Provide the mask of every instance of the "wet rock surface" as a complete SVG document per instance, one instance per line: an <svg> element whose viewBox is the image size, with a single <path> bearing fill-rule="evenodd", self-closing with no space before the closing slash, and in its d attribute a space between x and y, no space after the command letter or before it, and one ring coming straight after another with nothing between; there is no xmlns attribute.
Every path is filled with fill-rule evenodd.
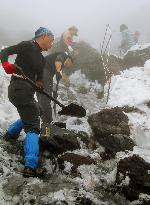
<svg viewBox="0 0 150 205"><path fill-rule="evenodd" d="M65 153L65 154L59 157L58 159L58 163L60 168L63 169L65 168L64 164L65 160L66 162L70 162L72 165L71 170L72 174L76 175L78 174L77 172L77 168L81 165L89 165L96 164L96 162L91 157L87 156L87 157L72 153Z"/></svg>
<svg viewBox="0 0 150 205"><path fill-rule="evenodd" d="M109 138L104 137L106 138L101 139L101 143L105 148L106 149L105 153L101 153L103 154L101 155L104 160L105 158L105 157L109 159L109 157L112 158L110 157L115 157L116 153L122 151L129 150L133 150L133 148L135 144L132 139L130 139L127 135L115 134L116 135L109 136Z"/></svg>
<svg viewBox="0 0 150 205"><path fill-rule="evenodd" d="M146 162L141 158L137 155L133 155L133 156L120 160L117 167L117 172L116 183L121 186L120 187L122 191L128 200L131 201L137 200L139 198L139 194L142 193L149 194L150 192L150 174L149 172L150 168L150 164Z"/></svg>
<svg viewBox="0 0 150 205"><path fill-rule="evenodd" d="M145 104L149 107L147 108L150 108L150 101Z"/></svg>
<svg viewBox="0 0 150 205"><path fill-rule="evenodd" d="M75 190L76 186L76 184L72 182L62 178L57 175L53 174L53 176L46 181L44 182L41 180L34 178L24 178L21 176L10 176L7 181L3 186L4 193L7 194L8 198L11 197L17 200L17 196L21 195L21 200L16 203L17 204L50 204L58 201L60 203L64 201L54 199L52 193L58 192L61 190L66 189L71 190L71 189ZM50 195L51 192L51 197L48 198L48 194ZM14 204L13 201L12 199L12 204Z"/></svg>
<svg viewBox="0 0 150 205"><path fill-rule="evenodd" d="M22 141L16 144L11 146L4 142L0 138L0 204L15 205L28 205L32 204L51 205L61 204L76 205L84 204L101 205L149 205L150 201L146 195L150 194L149 187L149 180L148 175L149 165L145 165L142 159L134 159L131 157L124 158L118 162L118 156L124 157L132 153L127 151L116 154L117 152L127 150L132 150L134 145L133 141L129 138L130 132L128 124L128 118L124 113L139 114L143 114L141 111L134 107L127 106L122 108L105 109L98 113L93 114L89 122L93 131L93 135L89 136L83 132L73 132L65 129L66 123L55 123L59 126L46 131L50 132L47 138L44 131L40 141L41 145L41 152L44 156L44 162L43 166L47 169L47 175L41 179L32 177L26 179L22 177L23 163L18 158L23 155L23 146ZM101 68L101 57L93 49L88 57L81 56L82 72L86 74L91 81L97 79L104 84L103 66ZM80 102L81 96L88 102L87 110L95 113L99 109L97 101L93 103L93 95L86 99L86 94L88 95L90 84L88 87L80 86L78 92L61 85L60 92L62 96L61 99L66 105L72 102ZM114 73L118 73L121 70L128 68L125 63L129 65L139 63L135 61L131 62L110 55L109 66ZM69 121L72 130L76 127L80 128L85 125L82 118ZM95 147L89 147L89 145L94 138ZM66 122L67 116L61 118L62 122ZM97 106L93 112L92 105ZM94 95L98 93L93 90ZM101 154L102 150L106 151ZM131 158L128 162L127 158ZM141 196L144 192L145 196ZM95 59L96 64L93 63ZM85 63L87 60L88 64Z"/></svg>
<svg viewBox="0 0 150 205"><path fill-rule="evenodd" d="M124 107L121 107L122 111L126 113L135 112L142 113L142 111L135 107L126 106L122 106Z"/></svg>
<svg viewBox="0 0 150 205"><path fill-rule="evenodd" d="M74 57L74 64L72 69L71 70L70 74L76 70L81 69L82 73L86 75L86 76L89 80L93 81L98 80L103 86L106 82L105 77L104 67L103 66L103 62L107 65L111 74L117 74L124 70L129 68L138 66L141 67L144 65L145 61L149 59L150 53L150 47L144 48L143 49L139 47L141 49L129 51L122 58L114 55L103 55L103 61L101 56L99 52L89 44L87 42L81 41L77 43L76 42L75 48L77 51L76 55ZM52 49L51 50L52 54L53 53L59 50L59 43L56 43ZM82 90L81 92L87 92L86 90Z"/></svg>
<svg viewBox="0 0 150 205"><path fill-rule="evenodd" d="M105 136L113 134L124 134L129 136L130 134L130 130L128 124L128 118L122 111L119 107L114 107L116 108L109 109L105 109L97 113L90 116L89 115L88 121L95 135L96 136L100 135Z"/></svg>
<svg viewBox="0 0 150 205"><path fill-rule="evenodd" d="M78 134L78 136L79 140L85 144L87 148L88 148L91 142L91 140L87 133L83 131L79 131Z"/></svg>
<svg viewBox="0 0 150 205"><path fill-rule="evenodd" d="M105 149L107 154L114 156L117 152L127 150L132 150L134 145L134 142L130 139L129 134L130 136L130 131L128 123L128 117L123 113L121 108L117 107L110 109L105 109L98 113L89 116L88 121L92 129L94 134L93 138L101 144Z"/></svg>
<svg viewBox="0 0 150 205"><path fill-rule="evenodd" d="M5 155L12 156L4 163L2 158L3 154L0 158L0 165L3 164L0 176L5 176L5 180L2 186L2 190L7 197L2 196L8 205L18 205L23 204L27 205L32 204L40 204L44 205L49 204L54 204L83 205L81 204L90 205L108 204L111 205L131 205L128 201L130 198L126 194L126 190L123 186L123 191L121 194L118 190L118 196L114 195L112 190L107 187L107 178L109 178L109 173L113 171L114 167L104 165L102 160L98 156L99 160L99 166L97 163L96 159L91 157L90 154L85 156L69 152L69 149L80 149L80 141L88 147L90 139L86 133L82 132L75 133L59 127L53 124L49 133L49 137L53 139L52 142L56 139L58 145L52 150L52 146L51 139L49 144L45 135L45 131L42 131L43 135L41 137L48 147L44 147L43 152L47 151L51 154L52 152L58 155L61 149L61 155L57 156L59 158L54 157L59 166L54 169L52 168L53 164L50 155L45 156L45 164L48 171L47 177L41 179L35 178L23 178L20 169L23 165L18 160L19 153L12 149L14 145L8 146L6 142L0 145L0 152L2 145L5 150ZM120 134L113 134L112 141L105 142L107 146L112 152L119 147L124 146L126 147L126 142L121 140L124 135ZM120 186L119 173L125 173L129 172L130 163L124 163L128 165L124 169L128 168L127 172L123 172L122 169L126 165L118 165L118 174L116 182L117 186L113 183L112 185L115 190ZM133 194L135 200L139 198L139 193L143 193L141 187L136 198ZM120 118L127 122L129 121L123 114ZM145 175L144 169L149 169L141 164L143 175ZM65 132L69 133L67 140L64 136ZM66 170L66 166L70 165L70 170ZM124 199L122 193L124 194L128 200ZM139 187L131 185L129 190L134 187ZM141 201L147 205L148 201ZM59 136L59 140L53 136ZM142 177L138 175L140 182ZM118 138L116 142L113 137ZM80 124L80 120L75 123ZM19 146L23 146L21 141ZM77 177L79 182L75 181ZM114 125L118 125L117 121ZM90 151L90 153L94 153L94 151ZM134 179L134 182L139 180ZM128 137L126 134L124 138ZM135 164L131 169L137 165ZM144 185L144 191L145 189L146 185ZM50 172L51 168L53 172ZM81 139L77 140L77 138Z"/></svg>
<svg viewBox="0 0 150 205"><path fill-rule="evenodd" d="M67 106L63 107L61 111L58 112L58 114L62 115L66 115L78 117L85 117L86 115L86 111L83 107L73 103L72 103Z"/></svg>
<svg viewBox="0 0 150 205"><path fill-rule="evenodd" d="M135 66L140 67L144 66L145 61L149 59L150 53L150 47L148 47L146 48L137 50L129 51L127 53L124 57L123 59L124 67L128 68L135 67Z"/></svg>
<svg viewBox="0 0 150 205"><path fill-rule="evenodd" d="M71 131L64 129L61 128L55 125L43 124L41 133L40 142L41 149L44 150L46 149L47 150L54 154L60 154L66 151L71 150L79 149L80 147L80 145L77 139L78 135L75 133Z"/></svg>

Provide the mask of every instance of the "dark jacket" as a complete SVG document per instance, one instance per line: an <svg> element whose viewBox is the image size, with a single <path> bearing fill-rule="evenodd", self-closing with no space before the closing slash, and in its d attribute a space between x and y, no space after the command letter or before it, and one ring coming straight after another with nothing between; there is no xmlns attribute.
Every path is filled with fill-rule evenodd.
<svg viewBox="0 0 150 205"><path fill-rule="evenodd" d="M56 61L60 61L62 64L62 70L64 66L64 63L66 60L68 56L66 53L62 52L56 52L56 53L48 55L45 57L46 61L46 63L44 69L45 69L49 70L50 76L46 76L49 77L51 77L52 82L54 80L52 80L55 74L56 74L56 78L57 82L59 82L61 78L61 74L56 72L55 63ZM44 82L44 79L43 80Z"/></svg>
<svg viewBox="0 0 150 205"><path fill-rule="evenodd" d="M59 45L59 51L62 52L69 52L68 45L64 43L63 37L63 33L61 37L58 45Z"/></svg>
<svg viewBox="0 0 150 205"><path fill-rule="evenodd" d="M15 64L19 65L22 68L25 75L34 81L38 81L42 80L42 78L43 68L45 64L45 60L41 52L42 52L41 48L39 46L36 42L32 41L24 41L16 45L12 46L4 49L4 50L1 51L1 61L2 63L6 61L8 61L8 57L13 54L17 54L16 61L15 59Z"/></svg>
<svg viewBox="0 0 150 205"><path fill-rule="evenodd" d="M64 63L68 55L62 52L58 52L53 54L48 55L45 57L46 61L46 63L44 69L43 75L43 79L42 81L44 86L44 90L52 96L52 94L54 98L57 98L57 94L58 84L61 78L61 74L56 72L55 63L56 61L60 61L62 64L62 68L64 67ZM44 95L37 93L37 98L39 103L41 107L41 109L43 113L41 117L44 124L45 123L51 123L52 121L52 113L51 100ZM56 75L57 84L55 88L54 90L53 83L53 77ZM55 89L55 93L54 91Z"/></svg>
<svg viewBox="0 0 150 205"><path fill-rule="evenodd" d="M2 63L6 61L8 61L8 57L13 54L17 54L16 61L15 59L15 64L19 65L22 69L25 75L34 81L40 81L42 80L43 70L45 64L45 60L41 52L42 51L38 44L36 42L30 41L24 41L16 45L4 49L4 50L1 51L1 61ZM25 104L30 102L34 97L35 89L27 82L25 80L21 80L13 76L12 76L8 91L8 95L9 99L14 105L21 104Z"/></svg>

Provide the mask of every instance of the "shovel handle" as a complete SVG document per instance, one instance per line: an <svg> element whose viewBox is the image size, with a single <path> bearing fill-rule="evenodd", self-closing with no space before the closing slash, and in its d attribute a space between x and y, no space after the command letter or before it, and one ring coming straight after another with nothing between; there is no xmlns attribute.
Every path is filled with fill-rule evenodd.
<svg viewBox="0 0 150 205"><path fill-rule="evenodd" d="M14 63L15 68L21 73L24 79L25 80L29 82L34 88L40 91L40 93L44 94L45 95L50 99L60 106L62 108L66 107L65 106L59 102L59 101L54 98L49 94L45 91L44 90L44 89L39 88L34 82L25 75L21 67L15 64Z"/></svg>
<svg viewBox="0 0 150 205"><path fill-rule="evenodd" d="M50 95L45 91L42 89L41 88L41 93L43 93L45 95L57 104L62 108L66 107L57 100ZM37 85L36 87L38 88Z"/></svg>

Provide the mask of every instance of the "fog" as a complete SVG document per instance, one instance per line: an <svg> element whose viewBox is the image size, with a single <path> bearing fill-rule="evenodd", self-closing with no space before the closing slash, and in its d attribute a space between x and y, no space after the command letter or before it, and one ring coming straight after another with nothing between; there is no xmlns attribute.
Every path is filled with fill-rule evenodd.
<svg viewBox="0 0 150 205"><path fill-rule="evenodd" d="M117 47L119 44L120 39L119 26L123 23L127 24L131 31L139 31L143 37L142 41L148 41L150 34L150 27L148 23L150 16L149 8L150 8L150 0L54 0L56 1L48 0L4 0L6 1L0 0L0 44L10 45L23 40L30 39L33 37L35 31L38 27L43 26L50 28L54 33L55 37L59 37L64 30L73 25L77 26L79 30L79 38L90 43L93 47L98 48L103 39L104 34L106 26L109 22L112 30L112 46Z"/></svg>

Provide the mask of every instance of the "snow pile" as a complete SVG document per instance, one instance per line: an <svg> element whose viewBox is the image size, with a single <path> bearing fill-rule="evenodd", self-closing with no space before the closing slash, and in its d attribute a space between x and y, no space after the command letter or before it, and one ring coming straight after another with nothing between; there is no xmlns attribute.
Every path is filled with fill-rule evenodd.
<svg viewBox="0 0 150 205"><path fill-rule="evenodd" d="M141 104L143 104L149 101L150 99L150 80L149 76L145 73L143 68L135 67L134 67L121 73L121 75L115 76L112 77L112 82L110 90L110 94L108 104L108 106L112 107L117 106L123 106L127 105L132 106L137 106Z"/></svg>
<svg viewBox="0 0 150 205"><path fill-rule="evenodd" d="M89 134L91 134L91 132L92 132L90 127L86 119L87 118L79 119L75 117L71 117L67 119L66 122L67 129L72 130L74 130L76 132L83 131Z"/></svg>
<svg viewBox="0 0 150 205"><path fill-rule="evenodd" d="M102 85L96 81L95 82L91 82L86 78L84 74L81 74L81 71L75 71L70 77L70 84L69 89L65 89L67 88L62 84L60 84L60 90L57 92L59 93L58 100L62 102L65 106L73 102L78 104L84 107L86 111L87 115L87 116L93 113L100 111L104 106L103 104L105 103L103 99L99 99L97 95L103 91ZM90 135L92 132L90 127L87 121L87 117L83 118L70 117L62 116L57 115L57 120L66 122L67 128L67 129L77 131L75 132L83 131ZM80 93L81 89L87 92L84 93ZM57 105L57 110L61 109ZM59 97L62 96L62 98Z"/></svg>
<svg viewBox="0 0 150 205"><path fill-rule="evenodd" d="M101 108L102 102L103 102L100 98L99 100L98 96L101 92L102 94L103 89L101 84L96 81L95 82L91 82L86 78L84 74L80 74L82 73L79 71L77 71L71 75L70 78L70 89L73 92L76 99L79 104L83 105L86 110L87 114L88 115L95 112L99 111ZM82 93L82 90L85 90L85 93Z"/></svg>
<svg viewBox="0 0 150 205"><path fill-rule="evenodd" d="M129 51L133 51L142 50L150 47L150 43L145 43L147 44L137 44L133 46L129 49Z"/></svg>
<svg viewBox="0 0 150 205"><path fill-rule="evenodd" d="M84 74L82 74L80 70L79 70L75 72L70 76L70 81L72 86L73 85L76 91L80 86L83 86L91 91L97 91L95 90L102 91L102 86L100 84L99 85L97 81L93 82L90 82L86 77Z"/></svg>
<svg viewBox="0 0 150 205"><path fill-rule="evenodd" d="M150 163L150 155L149 151L150 147L150 110L148 106L146 105L150 100L150 79L149 72L145 72L145 70L150 68L150 60L148 60L145 64L144 68L140 67L135 67L125 71L120 74L122 75L114 76L112 78L112 82L110 90L110 95L109 99L108 104L109 107L113 107L117 106L121 107L126 105L131 106L133 106L139 109L139 112L132 112L127 114L129 118L129 123L131 132L131 136L136 142L137 146L135 146L133 152L128 152L131 154L129 155L137 154L142 157L147 161ZM120 153L120 158L122 154ZM125 156L124 154L123 152L123 156Z"/></svg>
<svg viewBox="0 0 150 205"><path fill-rule="evenodd" d="M0 100L1 98L0 103L0 127L6 129L8 125L9 124L19 118L16 108L9 102L8 97L8 87L10 80L10 75L7 75L4 71L1 65L0 67L0 79L1 77L0 86Z"/></svg>
<svg viewBox="0 0 150 205"><path fill-rule="evenodd" d="M149 75L150 77L150 60L147 60L144 65L144 70L145 74Z"/></svg>

